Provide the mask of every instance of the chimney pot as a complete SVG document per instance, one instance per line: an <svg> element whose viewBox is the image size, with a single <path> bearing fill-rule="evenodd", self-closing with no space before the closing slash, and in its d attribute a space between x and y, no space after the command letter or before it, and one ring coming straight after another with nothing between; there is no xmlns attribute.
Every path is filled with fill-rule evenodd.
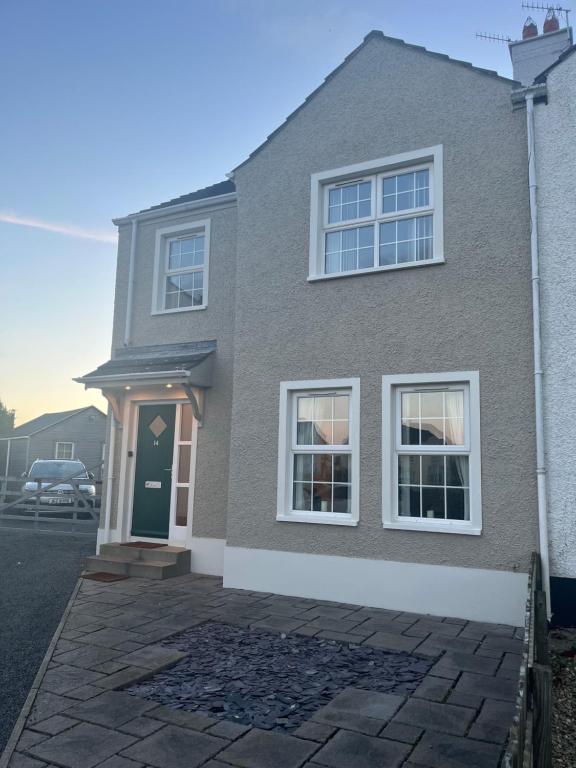
<svg viewBox="0 0 576 768"><path fill-rule="evenodd" d="M555 12L551 7L548 11L544 22L543 31L545 33L553 32L559 30L560 26L558 18Z"/></svg>
<svg viewBox="0 0 576 768"><path fill-rule="evenodd" d="M536 24L532 18L528 17L524 24L522 35L523 40L538 36L538 29Z"/></svg>

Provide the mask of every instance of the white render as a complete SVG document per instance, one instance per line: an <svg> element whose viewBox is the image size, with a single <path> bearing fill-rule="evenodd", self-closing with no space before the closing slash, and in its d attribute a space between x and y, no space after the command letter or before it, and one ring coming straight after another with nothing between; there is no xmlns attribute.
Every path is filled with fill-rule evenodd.
<svg viewBox="0 0 576 768"><path fill-rule="evenodd" d="M342 602L372 607L522 626L524 622L526 593L528 576L524 573L382 560L233 547L227 546L224 553L224 587L269 592L285 595Z"/></svg>
<svg viewBox="0 0 576 768"><path fill-rule="evenodd" d="M544 382L544 408L548 485L550 553L552 577L576 578L576 465L574 461L574 448L576 432L576 400L574 393L576 374L576 231L575 223L576 187L574 180L576 163L576 55L570 55L550 71L547 78L548 103L536 103L535 108L535 121L539 246L541 276L542 332Z"/></svg>
<svg viewBox="0 0 576 768"><path fill-rule="evenodd" d="M570 47L572 40L571 28L566 27L556 31L523 40L516 41L509 44L509 48L513 66L513 78L526 86L530 86L538 75L555 62L563 51Z"/></svg>

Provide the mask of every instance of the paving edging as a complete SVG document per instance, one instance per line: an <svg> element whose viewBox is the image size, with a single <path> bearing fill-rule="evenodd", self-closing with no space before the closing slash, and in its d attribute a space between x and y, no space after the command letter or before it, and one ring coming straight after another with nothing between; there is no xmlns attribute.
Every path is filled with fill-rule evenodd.
<svg viewBox="0 0 576 768"><path fill-rule="evenodd" d="M66 605L60 621L56 629L48 647L45 655L35 676L30 690L4 749L0 757L0 768L8 768L9 762L13 754L38 693L47 668L64 627L73 604L81 585L82 580L79 577Z"/></svg>

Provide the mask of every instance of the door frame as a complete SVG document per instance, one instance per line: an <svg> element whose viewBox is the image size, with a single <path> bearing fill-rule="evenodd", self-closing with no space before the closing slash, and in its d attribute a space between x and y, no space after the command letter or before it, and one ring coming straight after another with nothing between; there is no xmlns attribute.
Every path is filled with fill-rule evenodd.
<svg viewBox="0 0 576 768"><path fill-rule="evenodd" d="M143 541L190 548L192 541L192 528L195 488L198 423L192 411L191 451L187 519L187 527L175 525L176 506L177 468L176 464L181 421L181 406L191 402L184 396L175 395L168 398L139 396L135 393L125 400L124 419L123 417L124 429L120 467L120 481L118 499L123 501L118 506L117 530L119 534L119 540L123 542ZM131 535L138 428L140 405L172 405L176 406L173 453L169 532L167 539L163 539ZM127 455L132 451L132 457Z"/></svg>

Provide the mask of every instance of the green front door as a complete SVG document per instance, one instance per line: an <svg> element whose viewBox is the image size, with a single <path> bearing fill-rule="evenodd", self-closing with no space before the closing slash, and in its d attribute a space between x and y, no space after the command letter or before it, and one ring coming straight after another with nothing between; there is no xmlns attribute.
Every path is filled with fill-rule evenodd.
<svg viewBox="0 0 576 768"><path fill-rule="evenodd" d="M176 405L140 405L139 412L131 535L167 539L169 534L173 455Z"/></svg>

